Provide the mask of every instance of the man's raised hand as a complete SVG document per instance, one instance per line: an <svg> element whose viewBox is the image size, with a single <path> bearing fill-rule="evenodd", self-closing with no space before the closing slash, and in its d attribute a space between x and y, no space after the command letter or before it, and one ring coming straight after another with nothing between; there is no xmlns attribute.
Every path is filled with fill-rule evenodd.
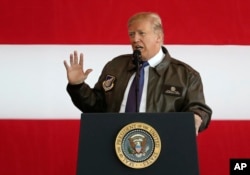
<svg viewBox="0 0 250 175"><path fill-rule="evenodd" d="M69 65L65 59L64 61L64 65L66 69L67 73L68 83L74 85L83 83L87 78L89 74L92 70L93 69L87 69L85 72L83 68L84 66L84 58L83 53L80 53L80 59L78 59L78 54L75 50L73 54L70 54L70 63Z"/></svg>

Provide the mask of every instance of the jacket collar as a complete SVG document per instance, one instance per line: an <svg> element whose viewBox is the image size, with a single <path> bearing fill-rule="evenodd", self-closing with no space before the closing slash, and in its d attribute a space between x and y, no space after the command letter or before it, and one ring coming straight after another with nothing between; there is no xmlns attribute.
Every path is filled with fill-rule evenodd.
<svg viewBox="0 0 250 175"><path fill-rule="evenodd" d="M165 70L168 66L170 62L171 57L170 56L167 49L163 46L162 45L162 50L165 55L165 56L161 62L153 68L159 75L162 75L163 74ZM136 66L137 65L133 64L132 58L133 60L132 55L132 53L130 56L131 58L128 64L128 71L131 71L136 70Z"/></svg>
<svg viewBox="0 0 250 175"><path fill-rule="evenodd" d="M167 49L163 46L162 45L163 54L164 52L165 56L162 61L162 62L159 63L154 69L160 76L164 74L165 71L170 63L171 57Z"/></svg>

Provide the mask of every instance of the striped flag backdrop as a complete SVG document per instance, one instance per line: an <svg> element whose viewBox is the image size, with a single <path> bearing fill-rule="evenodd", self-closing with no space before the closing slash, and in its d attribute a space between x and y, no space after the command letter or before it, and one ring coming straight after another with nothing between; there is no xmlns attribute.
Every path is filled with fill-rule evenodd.
<svg viewBox="0 0 250 175"><path fill-rule="evenodd" d="M76 168L80 112L72 103L66 91L67 80L63 60L69 60L69 54L76 50L84 53L85 61L85 68L94 68L87 81L93 87L105 63L117 55L131 52L128 40L126 23L129 17L139 11L151 11L159 13L162 18L165 31L165 45L172 56L189 64L201 73L207 103L214 111L211 124L208 129L199 135L197 140L199 155L200 171L202 175L229 175L229 158L250 158L249 142L250 138L250 113L249 109L250 85L250 0L216 0L202 1L192 0L188 1L182 0L148 0L126 1L110 0L106 1L90 0L28 0L18 1L0 0L0 79L1 83L0 94L0 174L7 175L38 175L75 174Z"/></svg>

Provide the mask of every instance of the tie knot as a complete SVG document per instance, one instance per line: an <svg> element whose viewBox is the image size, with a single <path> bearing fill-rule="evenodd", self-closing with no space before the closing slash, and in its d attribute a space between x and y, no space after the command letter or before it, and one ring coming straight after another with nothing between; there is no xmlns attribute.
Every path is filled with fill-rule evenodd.
<svg viewBox="0 0 250 175"><path fill-rule="evenodd" d="M142 63L141 67L143 67L143 68L149 65L150 64L146 61L142 61Z"/></svg>

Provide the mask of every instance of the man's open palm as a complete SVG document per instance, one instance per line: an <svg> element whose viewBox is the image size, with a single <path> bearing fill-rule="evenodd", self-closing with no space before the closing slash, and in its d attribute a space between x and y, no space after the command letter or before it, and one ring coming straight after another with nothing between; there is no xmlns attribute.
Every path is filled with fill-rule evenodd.
<svg viewBox="0 0 250 175"><path fill-rule="evenodd" d="M70 65L66 62L68 61L64 61L64 63L67 73L67 77L70 84L79 84L84 82L87 78L89 74L92 70L93 69L88 69L85 71L84 72L83 66L84 66L83 62L84 62L83 54L81 52L80 55L80 59L78 59L78 54L75 50L73 54L70 54Z"/></svg>

